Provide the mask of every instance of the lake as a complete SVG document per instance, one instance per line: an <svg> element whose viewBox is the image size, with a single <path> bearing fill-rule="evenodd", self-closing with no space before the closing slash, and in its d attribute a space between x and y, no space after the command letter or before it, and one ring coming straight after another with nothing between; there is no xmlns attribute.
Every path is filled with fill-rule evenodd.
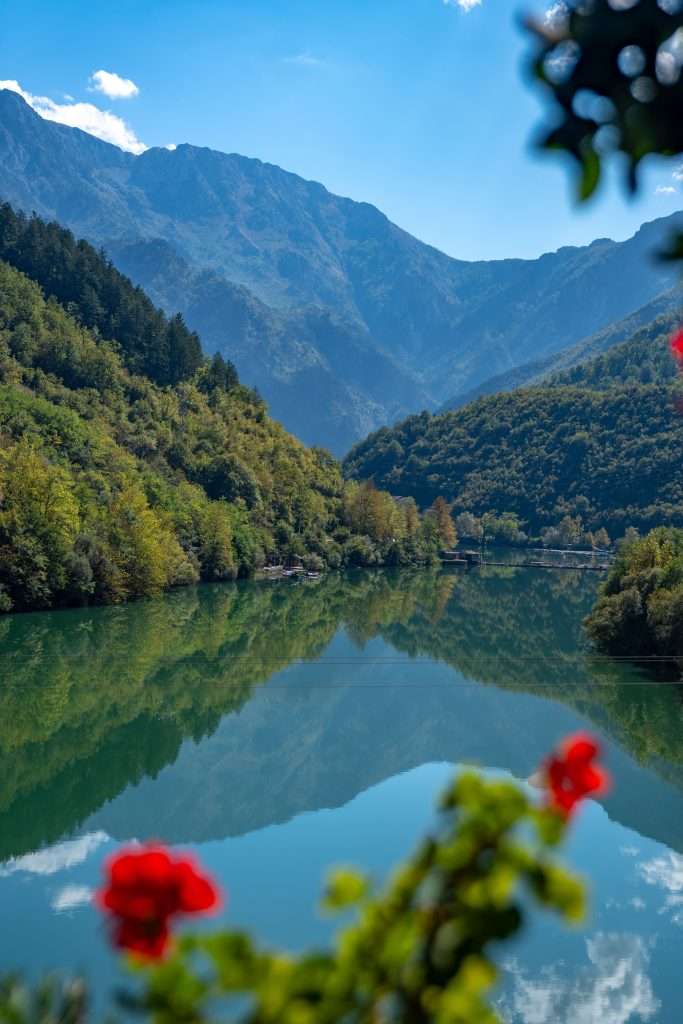
<svg viewBox="0 0 683 1024"><path fill-rule="evenodd" d="M303 582L259 581L198 587L129 606L0 618L0 968L34 975L50 969L81 970L101 1001L122 980L89 897L100 878L102 860L122 842L153 837L193 849L230 893L223 920L252 929L264 941L294 950L328 942L334 925L315 906L328 865L355 863L381 878L409 851L433 818L434 799L455 769L468 764L525 781L561 736L585 727L600 735L615 788L602 804L587 801L573 825L563 858L590 881L591 911L584 928L566 930L542 914L499 958L505 975L497 997L500 1014L511 1024L623 1024L640 1021L679 1024L683 888L683 701L680 686L654 681L638 668L590 656L580 630L599 583L594 574L489 567L480 571L367 571Z"/></svg>

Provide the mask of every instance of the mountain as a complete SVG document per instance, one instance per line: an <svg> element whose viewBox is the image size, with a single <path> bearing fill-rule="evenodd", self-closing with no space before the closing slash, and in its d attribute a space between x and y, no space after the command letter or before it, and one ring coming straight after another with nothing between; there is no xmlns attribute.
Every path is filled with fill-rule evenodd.
<svg viewBox="0 0 683 1024"><path fill-rule="evenodd" d="M461 261L450 257L408 235L373 206L330 194L323 186L257 160L182 144L173 151L155 148L136 157L74 129L42 120L16 93L0 90L0 197L23 209L55 219L107 251L170 312L183 311L191 328L200 330L205 348L232 358L246 384L257 386L286 424L308 441L325 442L339 452L373 426L392 421L417 407L431 408L496 374L560 351L642 307L673 285L676 271L649 258L681 217L677 215L644 226L634 237L620 244L603 238L584 248L566 247L535 260Z"/></svg>
<svg viewBox="0 0 683 1024"><path fill-rule="evenodd" d="M443 412L462 407L481 397L554 380L579 383L583 378L581 370L574 374L570 372L572 368L590 365L589 375L595 376L599 369L605 369L607 364L596 361L595 357L636 336L638 352L647 362L650 343L666 336L680 325L683 302L683 285L677 284L635 312L556 354L520 366L509 372L491 377L472 390L444 403L439 411ZM673 365L669 358L666 362L670 371L667 377L673 376ZM640 379L634 370L631 379ZM637 342L637 338L646 343L645 347Z"/></svg>
<svg viewBox="0 0 683 1024"><path fill-rule="evenodd" d="M215 270L193 268L166 240L108 244L108 250L118 267L146 290L160 306L169 310L177 307L204 340L225 337L226 325L230 325L230 346L218 345L218 349L240 367L248 369L248 375L267 399L271 414L306 443L321 445L338 454L345 453L359 436L372 430L378 423L391 422L413 407L431 404L427 394L413 376L376 347L365 324L356 317L320 304L281 309L266 305L243 285L231 282Z"/></svg>

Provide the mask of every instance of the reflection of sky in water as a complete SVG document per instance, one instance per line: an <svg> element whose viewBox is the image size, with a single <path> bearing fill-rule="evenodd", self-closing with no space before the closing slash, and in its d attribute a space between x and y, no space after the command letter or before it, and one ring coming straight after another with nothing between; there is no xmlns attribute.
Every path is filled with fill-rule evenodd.
<svg viewBox="0 0 683 1024"><path fill-rule="evenodd" d="M101 999L122 981L90 897L101 876L101 862L121 841L158 836L193 849L230 892L222 921L251 929L269 945L299 949L328 942L335 924L315 910L325 871L332 863L355 863L382 877L429 826L435 796L456 762L489 766L526 779L561 736L587 726L603 737L606 763L617 784L605 804L584 806L565 851L567 862L592 880L591 918L584 930L570 932L549 917L535 917L522 938L501 952L506 970L497 997L510 1024L679 1024L679 947L683 922L683 857L683 797L683 768L677 755L683 706L673 689L652 686L624 665L595 669L579 650L580 621L590 606L596 581L565 575L502 572L494 574L359 574L349 579L331 575L314 587L205 587L126 607L10 618L0 646L0 677L15 679L4 695L0 787L0 896L0 970L20 968L32 975L59 968L84 972Z"/></svg>
<svg viewBox="0 0 683 1024"><path fill-rule="evenodd" d="M635 1024L640 1021L674 1024L680 1021L678 983L682 916L683 857L611 820L601 806L589 802L578 815L565 851L567 862L591 877L592 915L585 929L568 931L546 916L537 918L521 939L505 953L505 978L499 997L501 1011L511 1024ZM378 784L340 808L300 814L285 824L270 826L243 836L194 846L205 865L220 878L230 894L223 920L234 926L250 926L264 942L297 948L326 941L334 925L314 909L326 867L333 863L361 863L377 876L385 873L429 825L435 794L450 775L450 767L441 764L422 766ZM62 966L81 968L101 992L116 982L114 959L108 953L98 914L90 906L89 895L98 882L101 860L116 845L101 831L91 831L31 855L16 858L0 865L0 904L4 911L0 940L0 963L4 969L20 964L35 971Z"/></svg>

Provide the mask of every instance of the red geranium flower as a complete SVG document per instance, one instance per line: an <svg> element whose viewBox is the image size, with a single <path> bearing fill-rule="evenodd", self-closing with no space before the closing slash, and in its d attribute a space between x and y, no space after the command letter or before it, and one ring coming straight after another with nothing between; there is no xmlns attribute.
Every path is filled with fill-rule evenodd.
<svg viewBox="0 0 683 1024"><path fill-rule="evenodd" d="M564 740L559 751L548 759L545 764L545 772L551 806L565 816L569 816L577 803L589 794L600 795L608 791L610 782L608 773L599 765L595 763L600 751L598 743L590 736L582 732Z"/></svg>
<svg viewBox="0 0 683 1024"><path fill-rule="evenodd" d="M670 348L673 356L679 363L683 363L683 329L679 329L670 337Z"/></svg>
<svg viewBox="0 0 683 1024"><path fill-rule="evenodd" d="M97 903L111 918L111 939L115 948L130 951L151 959L160 959L167 950L171 935L169 923L177 915L204 913L218 908L220 901L218 890L212 880L202 873L192 858L175 856L163 846L148 845L123 849L110 858L107 865L108 882L97 894Z"/></svg>

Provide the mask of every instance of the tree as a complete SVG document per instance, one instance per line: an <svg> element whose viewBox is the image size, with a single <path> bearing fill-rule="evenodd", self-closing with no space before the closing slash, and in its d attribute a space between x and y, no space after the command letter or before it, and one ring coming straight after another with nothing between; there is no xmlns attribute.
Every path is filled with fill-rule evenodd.
<svg viewBox="0 0 683 1024"><path fill-rule="evenodd" d="M401 508L403 512L405 533L407 537L412 537L417 533L420 523L420 518L416 503L413 498L405 498L401 503Z"/></svg>
<svg viewBox="0 0 683 1024"><path fill-rule="evenodd" d="M457 533L453 522L449 505L442 496L438 496L432 504L430 511L435 520L438 535L444 548L449 550L454 548L457 542Z"/></svg>
<svg viewBox="0 0 683 1024"><path fill-rule="evenodd" d="M465 511L456 516L455 525L458 536L479 542L482 536L482 525L480 520L470 512Z"/></svg>
<svg viewBox="0 0 683 1024"><path fill-rule="evenodd" d="M593 535L593 547L605 550L610 547L610 538L605 528L599 528Z"/></svg>

